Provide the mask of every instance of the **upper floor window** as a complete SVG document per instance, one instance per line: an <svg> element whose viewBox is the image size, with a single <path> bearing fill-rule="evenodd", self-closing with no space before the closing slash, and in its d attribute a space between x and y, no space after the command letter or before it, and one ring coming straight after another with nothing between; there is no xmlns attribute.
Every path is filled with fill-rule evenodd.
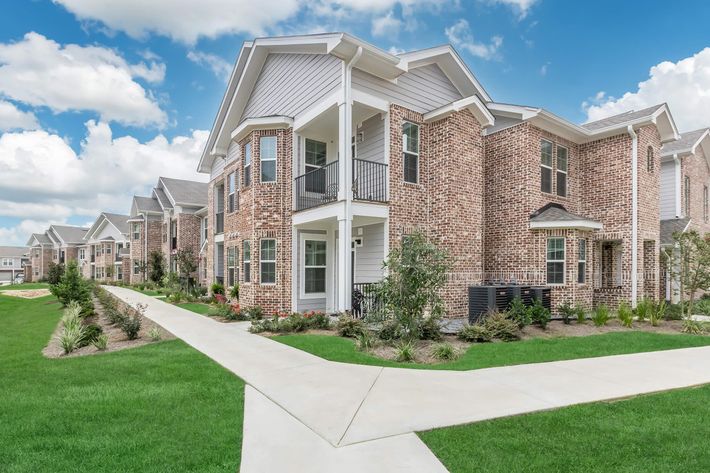
<svg viewBox="0 0 710 473"><path fill-rule="evenodd" d="M404 176L404 182L418 183L419 173L419 153L420 149L419 145L420 137L419 125L408 122L404 122L402 130L403 160Z"/></svg>
<svg viewBox="0 0 710 473"><path fill-rule="evenodd" d="M236 182L235 173L233 172L228 175L228 212L234 212L236 207L235 203L236 189Z"/></svg>
<svg viewBox="0 0 710 473"><path fill-rule="evenodd" d="M547 239L547 250L546 254L547 272L547 284L564 284L565 256L565 238L561 237L552 237Z"/></svg>
<svg viewBox="0 0 710 473"><path fill-rule="evenodd" d="M685 216L688 217L690 216L690 180L689 176L685 176L684 183L684 198Z"/></svg>
<svg viewBox="0 0 710 473"><path fill-rule="evenodd" d="M547 193L552 193L552 175L553 153L553 143L546 140L541 140L541 191Z"/></svg>
<svg viewBox="0 0 710 473"><path fill-rule="evenodd" d="M703 191L703 207L704 223L708 223L710 217L709 212L710 211L709 206L710 205L709 198L709 192L708 187L709 186L705 185Z"/></svg>
<svg viewBox="0 0 710 473"><path fill-rule="evenodd" d="M134 223L133 226L133 238L134 240L138 240L140 237L140 224L136 223Z"/></svg>
<svg viewBox="0 0 710 473"><path fill-rule="evenodd" d="M260 176L261 182L276 182L277 178L277 138L274 136L264 136L260 138L259 154L261 171Z"/></svg>
<svg viewBox="0 0 710 473"><path fill-rule="evenodd" d="M208 238L208 219L209 218L205 217L202 220L202 240L203 242L207 240Z"/></svg>
<svg viewBox="0 0 710 473"><path fill-rule="evenodd" d="M568 149L558 145L556 150L557 178L557 196L567 197L567 182L568 160Z"/></svg>
<svg viewBox="0 0 710 473"><path fill-rule="evenodd" d="M78 256L79 260L84 260L86 259L85 254L85 250L84 248L80 248L78 251Z"/></svg>
<svg viewBox="0 0 710 473"><path fill-rule="evenodd" d="M2 262L2 266L7 267L12 267L13 265L13 260L9 258L3 258Z"/></svg>
<svg viewBox="0 0 710 473"><path fill-rule="evenodd" d="M272 284L276 283L276 239L261 239L260 256L260 280L262 284Z"/></svg>
<svg viewBox="0 0 710 473"><path fill-rule="evenodd" d="M578 239L578 283L583 285L586 281L586 260L587 262L586 253L586 239Z"/></svg>
<svg viewBox="0 0 710 473"><path fill-rule="evenodd" d="M648 145L647 152L647 171L649 172L653 172L655 166L654 151L652 147Z"/></svg>
<svg viewBox="0 0 710 473"><path fill-rule="evenodd" d="M105 249L106 254L111 254L112 250L112 245L110 244L106 244Z"/></svg>
<svg viewBox="0 0 710 473"><path fill-rule="evenodd" d="M245 144L244 149L244 186L247 187L251 184L251 160L252 156L251 143L249 142Z"/></svg>

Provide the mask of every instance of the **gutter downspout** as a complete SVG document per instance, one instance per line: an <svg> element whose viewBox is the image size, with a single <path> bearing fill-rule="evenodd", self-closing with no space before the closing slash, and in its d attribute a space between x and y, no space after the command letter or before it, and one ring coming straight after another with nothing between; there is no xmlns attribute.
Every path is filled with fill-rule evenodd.
<svg viewBox="0 0 710 473"><path fill-rule="evenodd" d="M631 282L632 286L631 291L631 305L633 309L637 306L638 290L637 284L638 278L638 136L631 125L628 125L627 130L632 139L632 233L631 251L632 255Z"/></svg>
<svg viewBox="0 0 710 473"><path fill-rule="evenodd" d="M681 195L681 161L677 154L673 154L674 166L675 193L675 214L676 218L680 218L682 214Z"/></svg>

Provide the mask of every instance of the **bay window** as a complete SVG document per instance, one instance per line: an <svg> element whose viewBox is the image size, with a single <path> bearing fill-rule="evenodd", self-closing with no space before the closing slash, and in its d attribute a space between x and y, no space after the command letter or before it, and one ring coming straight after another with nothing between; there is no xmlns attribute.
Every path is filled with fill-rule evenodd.
<svg viewBox="0 0 710 473"><path fill-rule="evenodd" d="M260 172L260 180L262 183L269 182L276 182L277 178L277 138L274 136L263 136L260 139L259 153L261 174Z"/></svg>

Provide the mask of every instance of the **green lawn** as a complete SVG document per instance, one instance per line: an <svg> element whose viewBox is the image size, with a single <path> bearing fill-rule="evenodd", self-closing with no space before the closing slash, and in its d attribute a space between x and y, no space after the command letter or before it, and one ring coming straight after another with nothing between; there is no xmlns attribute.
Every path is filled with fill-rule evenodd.
<svg viewBox="0 0 710 473"><path fill-rule="evenodd" d="M274 340L305 351L328 360L367 365L428 369L467 370L521 364L603 356L710 345L710 336L660 334L635 331L602 334L584 337L576 337L545 339L536 339L506 343L494 343L474 344L456 361L431 365L410 363L401 363L384 360L357 350L354 340L335 336L306 334L275 336Z"/></svg>
<svg viewBox="0 0 710 473"><path fill-rule="evenodd" d="M50 360L40 355L60 317L60 308L52 297L24 300L0 295L0 464L4 473L27 472L126 472L130 471L143 472L235 472L239 467L243 416L243 381L179 340L164 341L139 348L91 356Z"/></svg>
<svg viewBox="0 0 710 473"><path fill-rule="evenodd" d="M710 385L701 387L639 397L619 402L587 404L549 411L418 433L421 438L452 473L465 472L622 472L629 473L710 472L710 454L708 450L708 420L710 416Z"/></svg>
<svg viewBox="0 0 710 473"><path fill-rule="evenodd" d="M202 315L206 315L210 309L210 305L201 303L182 303L176 305L182 308Z"/></svg>
<svg viewBox="0 0 710 473"><path fill-rule="evenodd" d="M19 290L32 289L49 288L49 285L46 283L21 283L23 284L18 284L6 285L0 286L0 291L5 290Z"/></svg>
<svg viewBox="0 0 710 473"><path fill-rule="evenodd" d="M128 286L126 286L138 292L140 292L146 295L154 297L157 296L163 296L163 294L157 290L151 289L145 289L141 290L136 287Z"/></svg>

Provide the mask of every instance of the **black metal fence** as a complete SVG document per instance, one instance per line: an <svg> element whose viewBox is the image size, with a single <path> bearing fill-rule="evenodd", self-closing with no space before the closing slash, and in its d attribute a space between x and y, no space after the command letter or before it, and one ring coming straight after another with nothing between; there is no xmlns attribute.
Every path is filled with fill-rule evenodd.
<svg viewBox="0 0 710 473"><path fill-rule="evenodd" d="M354 283L352 290L352 317L361 319L373 313L382 313L384 306L383 302L377 293L376 288L377 283Z"/></svg>
<svg viewBox="0 0 710 473"><path fill-rule="evenodd" d="M353 195L353 199L360 200L378 202L387 202L387 164L359 159L353 159L353 184L352 189Z"/></svg>
<svg viewBox="0 0 710 473"><path fill-rule="evenodd" d="M297 177L294 182L296 195L295 202L295 210L303 210L325 204L331 202L336 201L338 197L339 185L338 160L324 166Z"/></svg>

